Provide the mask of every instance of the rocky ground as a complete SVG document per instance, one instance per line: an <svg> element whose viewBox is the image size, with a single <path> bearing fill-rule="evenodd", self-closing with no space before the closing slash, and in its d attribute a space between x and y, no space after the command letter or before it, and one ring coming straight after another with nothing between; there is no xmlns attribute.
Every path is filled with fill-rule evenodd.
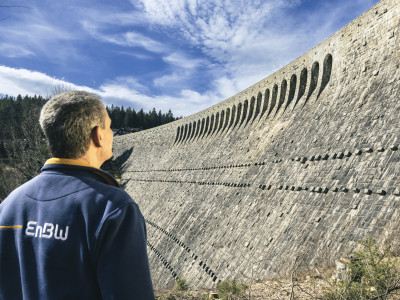
<svg viewBox="0 0 400 300"><path fill-rule="evenodd" d="M332 281L332 277L327 278L320 276L304 276L304 277L291 280L290 278L249 284L245 292L240 295L236 295L229 299L241 300L282 299L321 299L324 290L328 289ZM219 299L217 295L217 290L199 290L195 291L187 291L183 292L173 291L159 291L156 293L159 300L176 300L180 299L184 300L205 299Z"/></svg>

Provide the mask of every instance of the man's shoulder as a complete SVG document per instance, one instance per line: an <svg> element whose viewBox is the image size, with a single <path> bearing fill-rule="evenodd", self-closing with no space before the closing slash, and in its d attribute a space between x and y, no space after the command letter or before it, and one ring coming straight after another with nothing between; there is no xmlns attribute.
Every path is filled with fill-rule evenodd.
<svg viewBox="0 0 400 300"><path fill-rule="evenodd" d="M100 194L104 201L106 201L112 203L116 206L123 206L126 204L132 204L138 206L135 202L127 192L122 189L123 188L112 186L102 184L98 189L94 189L92 193Z"/></svg>
<svg viewBox="0 0 400 300"><path fill-rule="evenodd" d="M123 209L128 206L132 206L135 210L139 208L136 202L132 198L129 194L120 187L115 186L99 181L94 180L93 182L85 182L87 188L83 190L76 192L80 199L87 199L86 202L92 204L90 205L97 206L101 211L102 207L109 212L116 210ZM79 200L80 203L83 200Z"/></svg>
<svg viewBox="0 0 400 300"><path fill-rule="evenodd" d="M15 198L20 198L23 196L25 196L25 191L28 189L33 189L35 188L35 184L34 181L37 176L33 178L17 187L12 191L10 193L4 200L2 203L6 203L12 199Z"/></svg>
<svg viewBox="0 0 400 300"><path fill-rule="evenodd" d="M9 201L15 199L29 199L43 202L61 199L68 199L71 205L75 201L83 204L87 202L98 205L110 205L114 207L122 206L129 203L134 203L133 199L122 188L108 184L90 177L77 175L59 173L43 172L15 189L3 202Z"/></svg>

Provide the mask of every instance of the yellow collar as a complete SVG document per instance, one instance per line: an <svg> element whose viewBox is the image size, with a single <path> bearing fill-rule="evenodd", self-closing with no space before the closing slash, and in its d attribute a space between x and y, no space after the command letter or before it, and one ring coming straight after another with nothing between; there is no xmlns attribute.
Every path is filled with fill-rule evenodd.
<svg viewBox="0 0 400 300"><path fill-rule="evenodd" d="M87 163L79 161L79 162L75 159L57 158L50 158L44 163L47 164L62 164L80 166L89 167L97 169L99 169Z"/></svg>
<svg viewBox="0 0 400 300"><path fill-rule="evenodd" d="M95 173L103 178L109 184L115 186L119 186L118 182L109 174L106 172L98 168L94 167L89 164L84 162L78 161L75 159L55 158L50 158L52 159L48 159L45 163L45 165L50 164L54 164L71 165L76 166L87 167L95 169L94 172Z"/></svg>

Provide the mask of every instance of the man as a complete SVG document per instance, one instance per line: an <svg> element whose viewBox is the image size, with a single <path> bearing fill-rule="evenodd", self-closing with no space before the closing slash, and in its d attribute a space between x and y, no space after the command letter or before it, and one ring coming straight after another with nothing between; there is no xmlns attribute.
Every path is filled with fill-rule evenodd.
<svg viewBox="0 0 400 300"><path fill-rule="evenodd" d="M112 156L113 133L110 127L111 121L103 105L96 96L85 92L70 91L54 97L46 103L41 112L40 123L54 158L47 160L40 174L11 193L0 205L0 300L28 299L35 300L118 299L141 300L154 299L146 249L146 231L143 217L137 205L118 185L112 176L99 169L103 162Z"/></svg>

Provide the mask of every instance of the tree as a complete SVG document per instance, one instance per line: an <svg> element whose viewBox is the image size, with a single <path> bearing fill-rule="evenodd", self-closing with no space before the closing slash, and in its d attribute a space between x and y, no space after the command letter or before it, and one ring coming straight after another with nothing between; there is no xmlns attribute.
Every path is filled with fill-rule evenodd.
<svg viewBox="0 0 400 300"><path fill-rule="evenodd" d="M49 99L59 94L69 91L73 90L73 86L65 83L61 83L55 85L49 89L45 97Z"/></svg>
<svg viewBox="0 0 400 300"><path fill-rule="evenodd" d="M180 118L175 118L170 110L165 114L162 113L160 109L158 113L154 107L150 112L146 113L142 109L137 112L131 107L125 108L112 105L106 107L108 114L112 121L112 125L111 125L113 129L128 128L136 128L147 129L162 125L179 119Z"/></svg>
<svg viewBox="0 0 400 300"><path fill-rule="evenodd" d="M381 249L374 239L369 238L360 243L362 248L360 250L353 252L353 256L351 261L346 263L347 274L345 279L332 286L330 290L324 295L324 299L388 299L388 296L393 294L400 290L400 275L397 269L398 262L392 255L388 248Z"/></svg>
<svg viewBox="0 0 400 300"><path fill-rule="evenodd" d="M40 168L49 156L49 152L42 132L38 121L41 108L47 100L39 96L31 97L27 96L23 97L19 95L16 99L8 96L0 99L0 183L0 202L14 189L39 173Z"/></svg>
<svg viewBox="0 0 400 300"><path fill-rule="evenodd" d="M146 128L145 125L145 117L143 109L142 109L137 113L138 123L140 128Z"/></svg>
<svg viewBox="0 0 400 300"><path fill-rule="evenodd" d="M137 116L135 110L133 110L129 107L128 106L125 113L124 124L126 127L135 128L137 127Z"/></svg>
<svg viewBox="0 0 400 300"><path fill-rule="evenodd" d="M161 124L158 121L158 116L155 108L153 108L152 111L149 112L148 117L148 128L156 127L157 126Z"/></svg>

